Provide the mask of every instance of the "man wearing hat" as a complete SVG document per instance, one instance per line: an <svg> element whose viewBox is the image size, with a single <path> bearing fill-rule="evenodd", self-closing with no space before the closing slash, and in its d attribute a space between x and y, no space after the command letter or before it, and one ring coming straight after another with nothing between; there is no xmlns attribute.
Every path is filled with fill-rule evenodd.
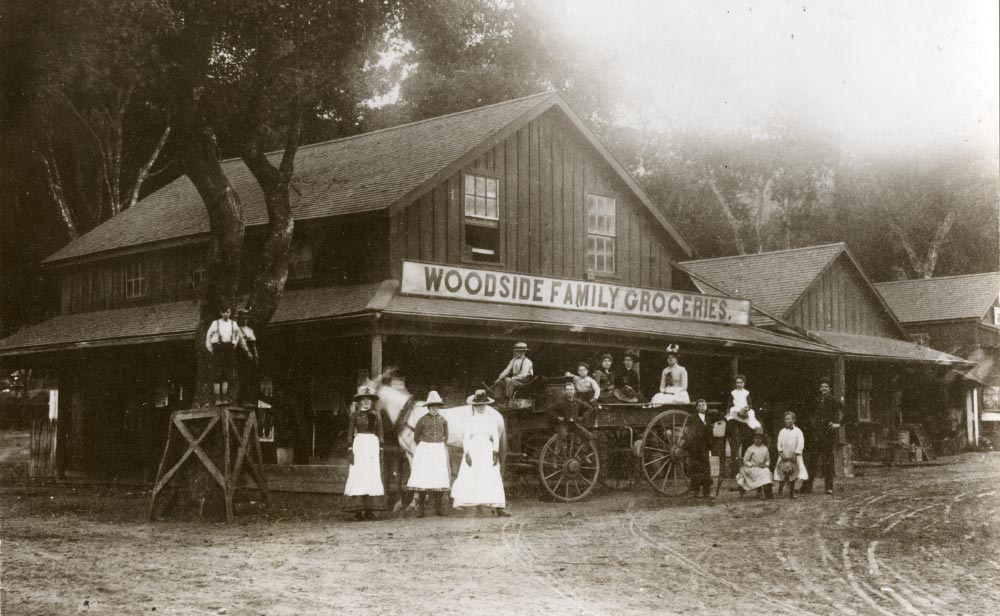
<svg viewBox="0 0 1000 616"><path fill-rule="evenodd" d="M824 476L825 493L833 495L834 491L834 449L839 440L839 429L844 417L844 405L832 393L830 378L822 378L820 382L820 394L813 406L812 412L804 416L803 429L805 440L805 465L810 474L810 478L803 482L799 493L811 493L814 478L820 473Z"/></svg>
<svg viewBox="0 0 1000 616"><path fill-rule="evenodd" d="M237 310L236 321L241 333L239 344L238 363L240 392L239 399L241 404L256 407L258 395L258 366L259 358L255 334L248 321L250 311L244 307Z"/></svg>
<svg viewBox="0 0 1000 616"><path fill-rule="evenodd" d="M516 389L529 383L533 375L533 365L530 359L525 356L530 347L524 342L517 342L513 347L513 357L494 383L494 388L498 390L498 396L505 401L512 398Z"/></svg>
<svg viewBox="0 0 1000 616"><path fill-rule="evenodd" d="M619 401L633 403L639 402L643 400L640 390L638 366L639 356L637 351L630 349L624 353L623 364L624 370L615 378L615 396Z"/></svg>

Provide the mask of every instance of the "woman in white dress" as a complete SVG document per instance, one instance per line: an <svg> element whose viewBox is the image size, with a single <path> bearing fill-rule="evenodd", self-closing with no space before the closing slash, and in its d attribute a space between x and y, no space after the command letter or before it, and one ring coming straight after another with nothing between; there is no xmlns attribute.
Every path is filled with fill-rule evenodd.
<svg viewBox="0 0 1000 616"><path fill-rule="evenodd" d="M678 363L677 353L679 349L677 345L669 345L666 350L667 354L667 365L662 371L659 391L651 400L651 404L686 403L690 403L688 392L688 375L686 369Z"/></svg>
<svg viewBox="0 0 1000 616"><path fill-rule="evenodd" d="M381 466L381 459L383 432L380 412L373 406L378 397L374 390L367 386L361 386L354 398L356 407L351 413L348 430L349 448L349 471L344 490L345 500L345 510L356 514L357 519L375 519L374 511L385 508Z"/></svg>
<svg viewBox="0 0 1000 616"><path fill-rule="evenodd" d="M497 516L506 517L510 515L505 509L506 502L499 460L500 440L496 420L485 412L487 406L495 401L486 395L485 390L477 390L475 394L467 399L467 403L472 405L473 415L467 424L463 440L464 455L455 481L450 492L455 508L488 506L492 508Z"/></svg>

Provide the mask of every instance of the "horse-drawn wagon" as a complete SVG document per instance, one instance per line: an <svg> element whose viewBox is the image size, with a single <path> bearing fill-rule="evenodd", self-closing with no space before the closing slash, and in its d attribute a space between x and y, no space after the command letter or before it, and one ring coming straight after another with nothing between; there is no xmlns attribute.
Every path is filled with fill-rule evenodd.
<svg viewBox="0 0 1000 616"><path fill-rule="evenodd" d="M695 404L607 403L597 405L585 420L560 433L557 422L547 411L563 390L564 379L538 379L534 385L499 407L506 423L507 451L504 463L505 477L538 484L552 498L566 503L586 498L599 482L612 489L631 487L642 477L656 492L666 496L678 496L688 490L688 476L685 470L685 457L681 447L684 430Z"/></svg>

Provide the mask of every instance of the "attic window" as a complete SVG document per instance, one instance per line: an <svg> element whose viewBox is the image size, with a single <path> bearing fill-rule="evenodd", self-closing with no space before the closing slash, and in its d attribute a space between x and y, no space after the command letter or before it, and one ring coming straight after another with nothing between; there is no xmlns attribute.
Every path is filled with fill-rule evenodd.
<svg viewBox="0 0 1000 616"><path fill-rule="evenodd" d="M297 280L304 280L312 277L313 261L311 246L303 241L293 241L289 257L288 274L288 280L292 281Z"/></svg>
<svg viewBox="0 0 1000 616"><path fill-rule="evenodd" d="M125 270L125 300L145 298L149 292L149 282L148 273L144 263L140 261L126 263Z"/></svg>
<svg viewBox="0 0 1000 616"><path fill-rule="evenodd" d="M465 258L473 262L498 263L500 259L499 246L499 206L498 179L486 176L466 174L463 183Z"/></svg>

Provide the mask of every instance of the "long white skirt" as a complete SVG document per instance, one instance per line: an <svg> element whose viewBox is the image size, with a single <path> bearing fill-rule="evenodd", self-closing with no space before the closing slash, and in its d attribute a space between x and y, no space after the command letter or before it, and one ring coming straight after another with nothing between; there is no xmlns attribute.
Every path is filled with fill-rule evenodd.
<svg viewBox="0 0 1000 616"><path fill-rule="evenodd" d="M745 490L751 490L772 483L769 468L753 467L743 466L736 478L737 484Z"/></svg>
<svg viewBox="0 0 1000 616"><path fill-rule="evenodd" d="M658 393L653 396L651 403L655 405L659 404L680 403L689 403L690 399L687 391L672 387L668 387L666 393Z"/></svg>
<svg viewBox="0 0 1000 616"><path fill-rule="evenodd" d="M411 474L407 483L407 488L416 491L436 491L447 492L451 487L449 455L445 443L438 443L422 442L417 445L413 460Z"/></svg>
<svg viewBox="0 0 1000 616"><path fill-rule="evenodd" d="M359 433L354 436L353 445L354 463L349 468L349 472L344 491L344 496L384 496L381 468L379 462L379 442L376 435L368 433Z"/></svg>
<svg viewBox="0 0 1000 616"><path fill-rule="evenodd" d="M464 455L455 481L450 491L456 508L474 506L505 507L505 497L500 464L493 465L493 452L492 443L485 439L473 439L470 443L469 453L473 463L471 467L466 463Z"/></svg>

